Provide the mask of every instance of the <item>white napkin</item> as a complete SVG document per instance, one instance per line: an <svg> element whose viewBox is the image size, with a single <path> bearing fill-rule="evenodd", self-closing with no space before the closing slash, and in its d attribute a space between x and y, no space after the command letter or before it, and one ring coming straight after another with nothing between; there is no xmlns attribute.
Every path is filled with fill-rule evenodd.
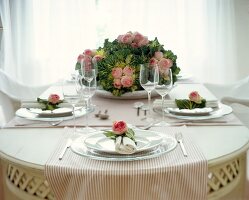
<svg viewBox="0 0 249 200"><path fill-rule="evenodd" d="M164 102L164 106L170 108L177 108L177 106L175 102L175 100L165 100ZM218 101L216 100L207 100L206 105L206 107L218 107ZM162 106L162 101L161 99L157 99L153 102L153 106Z"/></svg>
<svg viewBox="0 0 249 200"><path fill-rule="evenodd" d="M21 108L38 108L42 109L46 107L44 105L39 103L35 100L24 100L26 101L22 101L21 104ZM72 106L72 105L66 102L62 102L64 103L60 103L58 106L58 107L63 108L71 108ZM86 104L82 101L78 103L77 102L76 107L82 107Z"/></svg>
<svg viewBox="0 0 249 200"><path fill-rule="evenodd" d="M134 141L127 137L124 137L120 136L116 138L115 147L116 152L120 153L121 154L132 154L136 152L136 145Z"/></svg>

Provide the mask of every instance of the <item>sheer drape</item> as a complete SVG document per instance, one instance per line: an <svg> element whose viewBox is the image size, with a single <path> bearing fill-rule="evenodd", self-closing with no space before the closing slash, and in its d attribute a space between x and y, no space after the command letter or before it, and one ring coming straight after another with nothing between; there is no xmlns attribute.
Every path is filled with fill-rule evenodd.
<svg viewBox="0 0 249 200"><path fill-rule="evenodd" d="M1 7L1 14L3 25L5 29L1 49L1 67L10 75L27 84L42 84L52 82L70 73L74 68L77 55L87 48L96 48L103 43L105 38L115 39L119 35L131 30L140 32L152 39L157 36L159 41L164 44L166 49L171 49L178 57L178 64L184 72L192 74L205 82L223 83L237 79L237 66L236 41L234 15L234 6L232 0L193 0L189 1L177 0L157 0L153 1L139 0L135 1L131 0L52 0L2 0Z"/></svg>

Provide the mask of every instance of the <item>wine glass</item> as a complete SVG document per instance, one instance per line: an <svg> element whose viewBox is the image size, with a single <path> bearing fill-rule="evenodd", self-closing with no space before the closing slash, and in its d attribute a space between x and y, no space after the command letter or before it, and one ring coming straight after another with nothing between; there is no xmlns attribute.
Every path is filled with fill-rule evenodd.
<svg viewBox="0 0 249 200"><path fill-rule="evenodd" d="M90 100L95 93L97 87L97 83L95 73L95 69L90 69L92 70L91 74L93 74L93 78L89 79L88 77L84 76L80 76L79 82L80 82L81 87L80 89L81 97L85 102L86 116L86 124L85 128L78 130L81 132L87 133L95 131L94 129L89 127L88 118L88 113L93 109L90 104Z"/></svg>
<svg viewBox="0 0 249 200"><path fill-rule="evenodd" d="M140 85L147 91L148 95L148 102L149 112L147 118L146 116L147 121L151 121L153 120L151 116L151 93L155 88L156 84L157 85L159 78L158 66L157 65L153 66L149 64L141 64L140 67L140 77L139 75Z"/></svg>
<svg viewBox="0 0 249 200"><path fill-rule="evenodd" d="M161 96L162 100L162 121L156 125L163 126L165 126L169 124L164 121L165 116L164 107L164 103L165 97L171 90L173 86L173 82L172 73L171 69L167 68L159 68L159 80L156 86L155 87L156 92Z"/></svg>
<svg viewBox="0 0 249 200"><path fill-rule="evenodd" d="M97 69L97 64L96 60L91 57L92 56L85 55L84 59L81 60L81 70L83 78L88 82L88 87L90 87L90 83L97 75L98 70ZM91 102L91 97L89 100L89 104L90 106L92 105Z"/></svg>
<svg viewBox="0 0 249 200"><path fill-rule="evenodd" d="M63 97L65 101L69 103L72 107L73 116L74 126L74 131L76 126L75 123L75 107L78 102L79 102L81 97L78 89L77 82L76 80L70 80L67 79L63 80L62 90L63 92Z"/></svg>

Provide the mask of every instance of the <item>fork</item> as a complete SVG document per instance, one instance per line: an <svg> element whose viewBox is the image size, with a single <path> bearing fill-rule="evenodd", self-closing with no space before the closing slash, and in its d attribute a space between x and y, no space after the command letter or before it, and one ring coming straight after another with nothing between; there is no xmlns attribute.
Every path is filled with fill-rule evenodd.
<svg viewBox="0 0 249 200"><path fill-rule="evenodd" d="M60 120L58 121L49 122L45 121L38 121L34 122L22 123L17 124L14 126L23 126L36 125L39 124L37 125L42 124L47 124L47 123L52 126L56 126L60 124L60 123L64 121L65 120Z"/></svg>
<svg viewBox="0 0 249 200"><path fill-rule="evenodd" d="M182 133L179 132L175 134L175 137L178 143L179 143L182 150L184 156L187 157L187 153L183 143L183 138Z"/></svg>

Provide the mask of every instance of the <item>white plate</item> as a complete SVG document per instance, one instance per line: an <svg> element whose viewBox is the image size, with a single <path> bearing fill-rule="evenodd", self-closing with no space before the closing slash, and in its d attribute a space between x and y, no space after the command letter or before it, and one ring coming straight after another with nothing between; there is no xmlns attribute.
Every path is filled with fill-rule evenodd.
<svg viewBox="0 0 249 200"><path fill-rule="evenodd" d="M102 133L104 132L100 132L85 138L84 142L87 147L96 151L113 154L118 154L115 150L115 141L107 137ZM155 148L160 145L163 140L161 136L154 132L148 131L133 130L135 131L135 136L137 143L137 149L135 153L138 153L143 151L147 151Z"/></svg>
<svg viewBox="0 0 249 200"><path fill-rule="evenodd" d="M170 113L165 109L166 114L164 115L166 116L181 119L194 121L195 120L201 120L212 119L219 118L225 115L232 113L233 110L232 109L230 106L223 104L220 103L217 109L216 109L208 115L200 116L194 115L196 116L184 116L178 115L171 113ZM157 108L154 108L154 111L162 114L162 110Z"/></svg>
<svg viewBox="0 0 249 200"><path fill-rule="evenodd" d="M62 108L54 109L53 111L49 110L44 110L37 108L28 108L27 110L31 112L31 113L38 114L40 118L41 117L59 117L72 116L73 112L72 114L72 109L70 108Z"/></svg>
<svg viewBox="0 0 249 200"><path fill-rule="evenodd" d="M169 135L151 131L150 130L150 134L155 133L163 138L163 140L160 145L152 150L148 151L143 151L139 153L131 154L127 155L121 154L116 154L104 153L87 148L84 142L86 136L82 136L73 141L71 148L73 152L79 155L92 159L106 161L128 161L141 160L154 158L160 156L173 150L174 150L177 145L177 142L175 138ZM147 132L143 130L139 130L141 132Z"/></svg>
<svg viewBox="0 0 249 200"><path fill-rule="evenodd" d="M189 116L200 116L209 115L210 113L214 111L214 109L209 107L204 107L206 108L199 108L191 109L187 109L171 108L167 108L167 110L171 113L176 115Z"/></svg>
<svg viewBox="0 0 249 200"><path fill-rule="evenodd" d="M131 92L128 92L120 96L115 96L110 92L103 90L99 89L96 91L96 95L97 95L104 98L117 99L141 99L148 98L148 94L147 91L143 90ZM158 94L154 91L152 91L151 96L152 97L158 96L160 94Z"/></svg>
<svg viewBox="0 0 249 200"><path fill-rule="evenodd" d="M64 120L68 120L73 119L73 115L62 117L40 117L40 115L39 114L31 113L28 109L24 108L21 108L16 111L16 116L31 120L40 121L57 121L62 119ZM86 109L80 109L75 111L75 117L77 118L82 116L86 114L94 111L94 109L93 107L91 111L90 109L87 113L85 110Z"/></svg>

